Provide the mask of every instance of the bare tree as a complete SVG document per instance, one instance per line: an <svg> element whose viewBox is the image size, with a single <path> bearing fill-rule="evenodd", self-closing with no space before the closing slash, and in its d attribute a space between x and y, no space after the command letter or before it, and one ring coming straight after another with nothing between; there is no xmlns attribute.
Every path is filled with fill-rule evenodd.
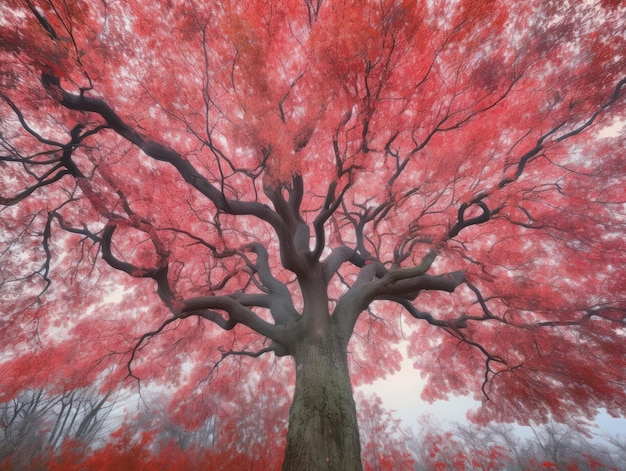
<svg viewBox="0 0 626 471"><path fill-rule="evenodd" d="M45 389L25 390L10 401L0 404L0 463L10 469L20 470L27 469L44 469L46 458L58 452L66 440L72 440L79 452L85 452L89 446L96 444L105 425L108 417L115 403L110 393L98 394L88 387L59 393L47 391Z"/></svg>

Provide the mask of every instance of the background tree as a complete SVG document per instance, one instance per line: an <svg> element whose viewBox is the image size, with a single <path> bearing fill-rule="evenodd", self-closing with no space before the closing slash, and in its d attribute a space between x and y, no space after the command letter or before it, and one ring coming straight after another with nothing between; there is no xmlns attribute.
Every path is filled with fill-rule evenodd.
<svg viewBox="0 0 626 471"><path fill-rule="evenodd" d="M101 396L89 389L74 389L66 392L56 393L54 391L32 390L23 391L11 400L0 405L0 464L3 469L27 470L46 469L46 460L59 452L63 444L72 447L74 453L83 454L92 446L97 446L107 433L105 423L115 403L110 393Z"/></svg>
<svg viewBox="0 0 626 471"><path fill-rule="evenodd" d="M358 420L360 432L363 467L365 471L375 471L405 469L412 469L416 459L408 445L412 437L409 430L401 425L401 420L395 417L393 413L382 406L382 400L376 395L368 397L361 393L357 397Z"/></svg>
<svg viewBox="0 0 626 471"><path fill-rule="evenodd" d="M359 436L351 385L395 371L401 356L395 344L406 335L415 365L428 379L424 398L445 398L449 392L473 395L484 402L472 417L478 421L585 421L602 406L615 416L626 413L624 230L624 133L602 131L624 126L624 6L607 0L574 4L461 0L451 2L369 1L106 2L10 0L2 5L1 152L0 286L3 308L0 334L11 342L3 357L4 401L23 389L63 382L79 387L104 376L107 389L128 378L176 391L170 410L173 419L200 426L211 416L212 392L248 369L265 379L276 366L262 354L292 357L296 375L284 469L360 469Z"/></svg>
<svg viewBox="0 0 626 471"><path fill-rule="evenodd" d="M621 465L618 446L610 442L606 436L599 435L596 440L591 440L582 433L562 425L551 423L533 427L529 430L515 429L504 424L490 424L484 427L457 423L450 427L445 427L428 417L422 417L418 422L418 436L404 443L419 459L416 469L422 471L457 469L466 470L538 471L542 470L613 471L620 469Z"/></svg>
<svg viewBox="0 0 626 471"><path fill-rule="evenodd" d="M48 404L59 403L59 396L39 394L22 394L22 402L14 401L3 408L3 424L12 421L13 433L5 433L2 464L2 469L79 471L87 469L104 471L154 469L182 470L193 469L227 470L238 469L279 469L285 444L283 431L287 418L286 401L279 402L271 401L272 396L248 383L245 404L234 405L227 397L216 414L198 428L191 430L179 423L174 423L169 415L158 406L163 402L162 394L149 399L145 393L142 403L146 406L138 416L130 414L116 431L89 443L86 439L69 434L53 448L45 444L52 428L47 426L59 420ZM428 416L420 418L416 431L405 428L393 412L383 408L379 397L358 394L357 399L364 470L380 470L413 469L427 471L454 469L472 470L523 471L540 470L615 471L621 469L623 454L622 437L598 436L593 441L576 430L552 423L532 427L532 433L501 424L491 424L485 427L463 424L442 425ZM35 425L33 416L45 418ZM112 423L119 426L121 417L117 416ZM15 416L24 424L15 426ZM106 430L107 426L101 420L97 423ZM22 416L15 412L28 408Z"/></svg>

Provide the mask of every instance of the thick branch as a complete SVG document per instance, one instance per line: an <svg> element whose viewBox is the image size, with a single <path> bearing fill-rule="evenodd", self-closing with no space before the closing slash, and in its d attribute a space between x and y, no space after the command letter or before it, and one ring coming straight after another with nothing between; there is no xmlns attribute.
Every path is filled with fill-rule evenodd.
<svg viewBox="0 0 626 471"><path fill-rule="evenodd" d="M111 267L124 272L134 277L145 277L152 278L156 276L157 268L140 268L130 263L118 259L112 252L112 237L116 227L115 225L110 225L105 228L103 232L101 245L102 255L103 258Z"/></svg>
<svg viewBox="0 0 626 471"><path fill-rule="evenodd" d="M321 211L318 214L313 222L314 232L315 230L316 244L312 256L312 260L319 260L320 257L325 247L325 240L324 225L340 205L343 199L345 193L349 187L349 185L344 186L339 196L335 199L336 182L332 182L329 187L325 201Z"/></svg>
<svg viewBox="0 0 626 471"><path fill-rule="evenodd" d="M67 108L75 110L95 113L101 116L112 130L142 150L145 154L153 159L169 163L177 170L184 180L209 199L219 210L232 215L251 215L269 223L274 229L280 241L281 260L284 266L299 275L305 275L309 269L306 258L309 253L309 228L298 213L303 194L303 183L300 176L295 176L292 181L292 187L288 189L290 197L289 202L285 200L282 193L283 187L272 189L266 188L266 193L274 205L275 212L267 205L254 201L242 201L226 198L223 192L216 187L197 171L193 165L176 151L164 145L146 138L126 123L122 119L109 105L102 100L85 96L72 94L60 88L57 81L48 79L43 82L50 88L57 88L60 93L60 103Z"/></svg>
<svg viewBox="0 0 626 471"><path fill-rule="evenodd" d="M429 312L419 311L415 305L409 300L391 296L385 299L401 304L410 315L416 319L424 320L433 326L458 329L467 327L467 316L463 315L451 320L443 320L435 318Z"/></svg>
<svg viewBox="0 0 626 471"><path fill-rule="evenodd" d="M420 276L424 274L429 270L437 255L435 251L430 250L418 266L412 267L392 269L385 276L381 278L380 282L384 284L389 285L399 281Z"/></svg>
<svg viewBox="0 0 626 471"><path fill-rule="evenodd" d="M161 258L159 266L154 268L137 267L133 264L118 259L112 252L112 237L116 227L115 225L109 225L104 229L101 240L102 259L113 268L124 272L136 278L152 278L157 284L157 293L166 306L173 312L178 312L174 294L170 286L168 278L168 264L164 253L157 253ZM155 243L155 248L160 252L159 249ZM152 240L153 244L156 242Z"/></svg>
<svg viewBox="0 0 626 471"><path fill-rule="evenodd" d="M397 302L401 299L409 301L415 299L421 290L431 290L452 292L465 281L465 276L463 271L456 272L439 275L415 275L411 277L404 277L411 273L424 273L432 263L433 255L429 253L418 267L386 271L383 265L376 262L365 265L360 271L354 284L339 300L336 307L334 316L338 325L340 337L349 339L359 315L375 300L387 300L394 298ZM395 276L399 278L394 281ZM390 273L395 275L389 276Z"/></svg>
<svg viewBox="0 0 626 471"><path fill-rule="evenodd" d="M460 231L470 226L486 222L491 218L492 213L483 201L479 201L471 204L463 203L459 209L458 214L458 219L455 225L448 231L448 237L452 238L459 234ZM465 211L474 205L475 204L483 211L479 215L466 220L464 219Z"/></svg>
<svg viewBox="0 0 626 471"><path fill-rule="evenodd" d="M290 292L286 285L274 277L271 272L269 266L269 259L267 251L261 244L256 243L249 246L256 253L257 257L256 263L254 267L258 274L262 284L269 292L269 296L266 296L267 307L269 307L274 320L278 324L285 324L291 321L295 321L299 317L297 311L293 305ZM236 299L240 300L241 296L237 294Z"/></svg>
<svg viewBox="0 0 626 471"><path fill-rule="evenodd" d="M276 187L265 187L264 192L273 204L279 223L274 226L280 241L280 253L283 266L299 275L305 275L308 269L307 258L310 252L309 245L310 231L308 226L304 221L299 213L299 208L303 190L301 177L293 177L293 188L286 188L283 184ZM290 197L287 201L283 194L285 188L289 193Z"/></svg>
<svg viewBox="0 0 626 471"><path fill-rule="evenodd" d="M341 246L334 249L328 257L324 261L326 283L330 280L341 266L345 263L349 262L358 267L363 267L366 261L357 251L346 246Z"/></svg>
<svg viewBox="0 0 626 471"><path fill-rule="evenodd" d="M195 298L185 301L181 310L182 314L188 313L217 310L226 312L235 322L243 324L260 334L282 344L286 339L285 330L267 322L257 315L250 309L230 296L200 296Z"/></svg>
<svg viewBox="0 0 626 471"><path fill-rule="evenodd" d="M460 285L465 282L465 275L463 271L449 273L440 275L424 275L401 280L392 284L382 283L382 279L374 283L373 292L374 299L383 299L389 296L393 296L402 297L406 299L415 299L421 290L434 290L439 291L452 292Z"/></svg>
<svg viewBox="0 0 626 471"><path fill-rule="evenodd" d="M344 208L344 212L343 216L353 225L356 239L356 248L363 257L369 258L373 258L370 252L365 245L366 238L365 233L365 226L374 220L374 225L384 217L392 207L391 201L384 202L377 206L371 207L365 207L365 205L356 205L362 209L362 213L358 213L353 216L345 205L343 201L340 201Z"/></svg>

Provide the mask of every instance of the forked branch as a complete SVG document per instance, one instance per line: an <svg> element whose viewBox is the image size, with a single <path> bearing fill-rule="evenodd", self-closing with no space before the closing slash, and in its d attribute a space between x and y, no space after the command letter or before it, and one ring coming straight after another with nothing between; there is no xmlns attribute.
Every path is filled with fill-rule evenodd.
<svg viewBox="0 0 626 471"><path fill-rule="evenodd" d="M228 214L239 215L252 215L271 224L277 231L283 222L279 216L266 205L255 201L241 201L234 199L229 199L216 187L197 171L189 161L183 158L181 154L167 146L151 140L145 137L129 125L105 102L98 98L87 97L83 94L78 95L70 93L60 87L58 78L43 74L42 82L46 88L55 89L55 95L59 95L59 103L68 109L86 112L94 113L102 117L109 127L119 135L142 150L144 154L156 160L168 163L176 169L186 182L206 197L220 210Z"/></svg>

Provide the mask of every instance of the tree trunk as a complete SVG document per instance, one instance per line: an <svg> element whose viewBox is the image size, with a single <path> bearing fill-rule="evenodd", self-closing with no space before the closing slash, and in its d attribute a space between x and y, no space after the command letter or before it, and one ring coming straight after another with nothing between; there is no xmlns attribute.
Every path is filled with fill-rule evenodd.
<svg viewBox="0 0 626 471"><path fill-rule="evenodd" d="M358 471L362 469L360 453L360 445L356 411L348 370L346 348L341 342L330 340L334 336L330 335L317 342L304 341L298 348L294 355L296 363L296 383L292 406L291 406L283 471L319 471L323 470Z"/></svg>

